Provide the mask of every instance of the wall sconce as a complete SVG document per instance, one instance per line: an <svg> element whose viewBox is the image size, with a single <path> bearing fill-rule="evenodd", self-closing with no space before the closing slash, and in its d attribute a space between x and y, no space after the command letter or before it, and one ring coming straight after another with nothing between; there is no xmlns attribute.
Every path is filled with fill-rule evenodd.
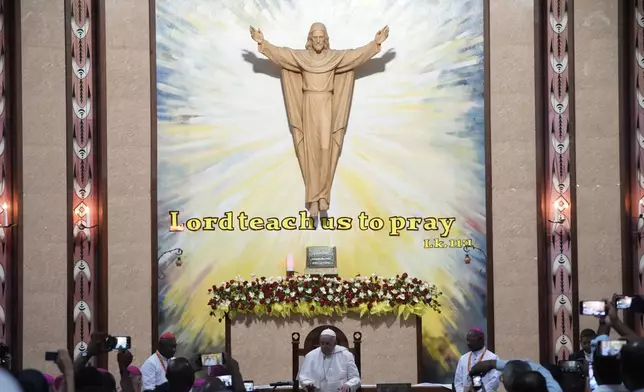
<svg viewBox="0 0 644 392"><path fill-rule="evenodd" d="M0 225L0 228L10 228L16 225L13 223L9 224L9 217L10 213L8 204L7 203L3 203L1 207L0 213L3 215L2 225Z"/></svg>
<svg viewBox="0 0 644 392"><path fill-rule="evenodd" d="M293 254L288 254L286 258L285 265L286 263L286 278L290 278L294 277L295 273L295 262Z"/></svg>
<svg viewBox="0 0 644 392"><path fill-rule="evenodd" d="M78 218L77 226L80 231L84 231L85 229L89 229L97 227L97 224L92 225L91 218L91 213L90 208L81 202L74 211Z"/></svg>
<svg viewBox="0 0 644 392"><path fill-rule="evenodd" d="M465 255L464 260L465 264L470 264L472 259L470 255L471 252L475 250L479 252L483 255L485 261L487 262L487 256L485 252L481 249L475 246L471 245L467 245L462 248L465 253Z"/></svg>
<svg viewBox="0 0 644 392"><path fill-rule="evenodd" d="M554 220L548 220L548 222L555 224L562 224L566 222L566 217L564 211L570 207L567 201L561 197L555 200L553 204L554 208Z"/></svg>
<svg viewBox="0 0 644 392"><path fill-rule="evenodd" d="M158 279L165 279L165 271L174 264L175 266L180 267L185 263L182 259L184 252L182 248L173 248L162 253L158 258Z"/></svg>

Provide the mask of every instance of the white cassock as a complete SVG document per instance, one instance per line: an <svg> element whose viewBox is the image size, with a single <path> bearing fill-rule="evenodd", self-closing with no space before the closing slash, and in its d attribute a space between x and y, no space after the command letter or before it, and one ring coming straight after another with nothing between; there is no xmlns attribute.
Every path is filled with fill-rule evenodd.
<svg viewBox="0 0 644 392"><path fill-rule="evenodd" d="M345 383L354 392L360 387L361 382L359 372L355 363L355 359L352 353L345 347L336 345L332 354L325 357L320 348L317 348L309 352L305 357L298 375L298 380L302 388L312 384L319 392L337 392Z"/></svg>
<svg viewBox="0 0 644 392"><path fill-rule="evenodd" d="M498 359L497 355L485 348L478 351L466 353L459 359L455 375L454 382L455 392L463 392L465 386L471 386L471 378L469 377L469 373L472 367L478 362L486 360L494 360ZM482 379L484 386L486 392L493 392L498 390L500 383L500 373L496 370L492 370L485 375Z"/></svg>

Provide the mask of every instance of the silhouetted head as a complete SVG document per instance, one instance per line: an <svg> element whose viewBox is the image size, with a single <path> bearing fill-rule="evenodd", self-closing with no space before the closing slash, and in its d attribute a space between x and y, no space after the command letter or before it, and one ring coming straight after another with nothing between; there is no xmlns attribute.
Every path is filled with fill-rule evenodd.
<svg viewBox="0 0 644 392"><path fill-rule="evenodd" d="M629 343L622 347L620 354L621 367L624 385L631 391L642 389L644 388L644 373L642 370L642 365L644 362L644 340L636 340Z"/></svg>
<svg viewBox="0 0 644 392"><path fill-rule="evenodd" d="M307 40L306 47L307 50L313 50L317 53L321 53L322 51L330 49L329 38L326 27L323 23L316 22L311 25Z"/></svg>
<svg viewBox="0 0 644 392"><path fill-rule="evenodd" d="M49 392L49 385L44 375L40 372L36 370L31 369L22 371L18 375L18 380L24 392Z"/></svg>
<svg viewBox="0 0 644 392"><path fill-rule="evenodd" d="M195 379L194 371L188 359L179 357L181 358L174 358L168 362L166 377L170 388L174 392L186 392L190 391L194 383Z"/></svg>
<svg viewBox="0 0 644 392"><path fill-rule="evenodd" d="M602 356L598 354L597 350L594 355L592 365L594 377L598 385L618 385L622 384L622 380L620 364L618 357L612 356Z"/></svg>
<svg viewBox="0 0 644 392"><path fill-rule="evenodd" d="M515 380L512 387L515 391L528 392L547 392L546 380L539 372L533 371L529 371L519 375Z"/></svg>
<svg viewBox="0 0 644 392"><path fill-rule="evenodd" d="M513 360L506 363L502 373L502 381L505 388L507 392L521 392L517 389L513 386L519 378L525 373L532 371L532 369L528 363L524 361L518 360Z"/></svg>
<svg viewBox="0 0 644 392"><path fill-rule="evenodd" d="M78 370L80 371L75 372L74 377L75 388L78 390L84 389L90 387L104 387L104 376L98 369L94 367L89 366Z"/></svg>

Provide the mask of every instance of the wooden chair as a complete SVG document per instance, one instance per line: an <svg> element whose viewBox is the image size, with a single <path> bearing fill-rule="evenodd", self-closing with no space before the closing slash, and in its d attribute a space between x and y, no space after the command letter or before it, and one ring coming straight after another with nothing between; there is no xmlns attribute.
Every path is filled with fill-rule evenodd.
<svg viewBox="0 0 644 392"><path fill-rule="evenodd" d="M357 369L361 374L361 344L362 336L361 332L354 332L353 337L353 347L349 347L346 335L339 329L330 325L323 325L313 329L305 338L303 348L300 348L300 333L296 332L292 333L292 371L293 391L297 391L299 387L297 377L299 371L300 365L299 359L307 354L311 351L319 347L319 339L322 332L326 329L332 329L336 334L336 344L346 347L354 356Z"/></svg>

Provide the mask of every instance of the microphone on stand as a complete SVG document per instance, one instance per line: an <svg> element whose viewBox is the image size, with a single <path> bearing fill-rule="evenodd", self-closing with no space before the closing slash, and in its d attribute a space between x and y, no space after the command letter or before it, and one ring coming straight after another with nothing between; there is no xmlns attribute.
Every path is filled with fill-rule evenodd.
<svg viewBox="0 0 644 392"><path fill-rule="evenodd" d="M293 384L293 382L291 381L277 381L279 382L270 383L269 386L273 387L288 386L292 386Z"/></svg>
<svg viewBox="0 0 644 392"><path fill-rule="evenodd" d="M294 382L290 381L277 381L279 382L270 383L269 386L272 387L272 391L275 391L278 387L285 386L292 386Z"/></svg>

